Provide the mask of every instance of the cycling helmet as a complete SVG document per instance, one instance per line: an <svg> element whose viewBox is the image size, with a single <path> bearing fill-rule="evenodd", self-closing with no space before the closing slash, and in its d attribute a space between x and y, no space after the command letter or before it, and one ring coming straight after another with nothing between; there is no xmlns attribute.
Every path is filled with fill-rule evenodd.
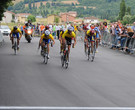
<svg viewBox="0 0 135 110"><path fill-rule="evenodd" d="M17 30L18 27L16 26L14 26L14 30Z"/></svg>
<svg viewBox="0 0 135 110"><path fill-rule="evenodd" d="M93 29L96 31L98 31L98 28L96 27Z"/></svg>
<svg viewBox="0 0 135 110"><path fill-rule="evenodd" d="M49 36L50 35L50 31L48 30L46 30L45 33L46 36Z"/></svg>
<svg viewBox="0 0 135 110"><path fill-rule="evenodd" d="M68 29L70 31L74 31L74 28L71 26L69 26Z"/></svg>
<svg viewBox="0 0 135 110"><path fill-rule="evenodd" d="M45 29L48 30L49 28L49 26L45 26Z"/></svg>
<svg viewBox="0 0 135 110"><path fill-rule="evenodd" d="M90 34L93 35L94 35L95 31L94 30L90 30Z"/></svg>

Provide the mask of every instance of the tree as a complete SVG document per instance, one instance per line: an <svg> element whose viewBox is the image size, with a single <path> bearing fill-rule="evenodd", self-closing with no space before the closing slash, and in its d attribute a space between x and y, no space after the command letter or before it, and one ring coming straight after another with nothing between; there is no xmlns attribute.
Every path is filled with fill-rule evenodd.
<svg viewBox="0 0 135 110"><path fill-rule="evenodd" d="M127 10L127 12L130 16L131 14L131 7L128 7Z"/></svg>
<svg viewBox="0 0 135 110"><path fill-rule="evenodd" d="M47 2L46 5L47 8L50 8L50 3Z"/></svg>
<svg viewBox="0 0 135 110"><path fill-rule="evenodd" d="M129 15L125 15L123 18L123 23L124 25L129 24L130 24L131 20L131 17L133 16Z"/></svg>
<svg viewBox="0 0 135 110"><path fill-rule="evenodd" d="M135 14L133 17L132 15L130 22L131 24L135 22Z"/></svg>
<svg viewBox="0 0 135 110"><path fill-rule="evenodd" d="M31 22L36 22L36 20L35 16L31 15L29 15L27 19L27 20L31 20Z"/></svg>
<svg viewBox="0 0 135 110"><path fill-rule="evenodd" d="M57 17L55 17L54 21L55 23L59 23L59 18Z"/></svg>
<svg viewBox="0 0 135 110"><path fill-rule="evenodd" d="M13 5L12 2L12 0L1 0L0 3L0 21L1 21L3 16L5 15L3 14L7 8L11 5Z"/></svg>
<svg viewBox="0 0 135 110"><path fill-rule="evenodd" d="M123 18L125 15L126 11L126 7L125 0L122 0L120 4L120 9L119 16L120 20L123 20Z"/></svg>
<svg viewBox="0 0 135 110"><path fill-rule="evenodd" d="M29 5L29 9L31 9L31 0L29 0L29 4L27 5Z"/></svg>

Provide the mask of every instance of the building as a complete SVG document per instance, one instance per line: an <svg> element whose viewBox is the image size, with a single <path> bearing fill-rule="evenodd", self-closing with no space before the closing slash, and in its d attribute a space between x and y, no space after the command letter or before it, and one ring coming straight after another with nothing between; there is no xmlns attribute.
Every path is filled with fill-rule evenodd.
<svg viewBox="0 0 135 110"><path fill-rule="evenodd" d="M61 23L61 17L57 15L54 14L50 15L47 17L47 24L48 24ZM57 22L57 20L58 20L58 21Z"/></svg>
<svg viewBox="0 0 135 110"><path fill-rule="evenodd" d="M61 16L61 21L64 22L74 22L75 18L75 16L73 16L67 13L62 13Z"/></svg>
<svg viewBox="0 0 135 110"><path fill-rule="evenodd" d="M73 15L71 16L77 17L77 12L75 11L69 11L68 14Z"/></svg>
<svg viewBox="0 0 135 110"><path fill-rule="evenodd" d="M76 24L81 24L83 21L83 19L75 19L73 22Z"/></svg>
<svg viewBox="0 0 135 110"><path fill-rule="evenodd" d="M32 15L29 13L19 13L15 15L15 22L24 23L26 22L29 15Z"/></svg>
<svg viewBox="0 0 135 110"><path fill-rule="evenodd" d="M14 21L15 15L16 14L10 11L6 11L5 13L4 11L4 17L3 17L1 22L4 23L11 23L12 21L13 19Z"/></svg>
<svg viewBox="0 0 135 110"><path fill-rule="evenodd" d="M84 23L91 23L96 24L94 23L99 23L99 19L93 16L89 17L85 17L84 19Z"/></svg>
<svg viewBox="0 0 135 110"><path fill-rule="evenodd" d="M75 11L68 11L70 12L60 13L60 16L64 14L68 14L72 16L77 17L77 12Z"/></svg>

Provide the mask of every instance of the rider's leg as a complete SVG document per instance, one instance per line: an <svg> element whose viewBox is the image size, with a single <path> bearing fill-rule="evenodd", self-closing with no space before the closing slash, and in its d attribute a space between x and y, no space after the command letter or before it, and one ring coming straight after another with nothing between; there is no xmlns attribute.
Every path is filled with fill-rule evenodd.
<svg viewBox="0 0 135 110"><path fill-rule="evenodd" d="M94 46L93 44L94 44L92 40L91 42L91 51L93 54Z"/></svg>
<svg viewBox="0 0 135 110"><path fill-rule="evenodd" d="M47 45L48 53L48 55L50 51L49 48L49 43Z"/></svg>

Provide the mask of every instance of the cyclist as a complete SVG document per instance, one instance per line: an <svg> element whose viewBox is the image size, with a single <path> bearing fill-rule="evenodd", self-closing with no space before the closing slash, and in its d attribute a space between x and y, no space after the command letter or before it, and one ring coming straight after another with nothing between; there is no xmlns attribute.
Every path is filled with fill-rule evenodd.
<svg viewBox="0 0 135 110"><path fill-rule="evenodd" d="M19 51L19 40L21 39L22 35L21 31L20 30L17 26L14 26L12 30L11 31L10 35L10 39L12 42L12 48L14 48L14 37L17 36L17 48ZM20 33L20 38L19 36Z"/></svg>
<svg viewBox="0 0 135 110"><path fill-rule="evenodd" d="M68 47L68 52L70 53L71 44L72 42L72 38L74 41L74 47L76 44L76 36L74 32L73 33L74 29L71 25L70 27L69 25L68 30L65 31L62 37L64 45L65 44L67 43Z"/></svg>
<svg viewBox="0 0 135 110"><path fill-rule="evenodd" d="M43 48L45 45L45 43L47 43L48 53L48 60L50 58L49 55L49 44L51 39L53 42L53 46L55 43L53 36L51 35L49 30L46 30L42 36L41 36L40 40L40 44L42 47L41 54L43 50Z"/></svg>
<svg viewBox="0 0 135 110"><path fill-rule="evenodd" d="M99 40L101 39L101 35L100 31L98 27L100 25L96 24L96 27L94 29L96 33L95 42L96 40L96 47L97 49L98 48ZM99 51L96 49L96 53Z"/></svg>
<svg viewBox="0 0 135 110"><path fill-rule="evenodd" d="M88 30L84 40L85 43L86 41L85 52L86 53L88 42L89 41L91 42L91 46L92 50L91 48L92 51L90 52L93 52L94 45L93 42L94 41L96 36L96 32L92 29L90 30Z"/></svg>
<svg viewBox="0 0 135 110"><path fill-rule="evenodd" d="M60 43L60 54L63 52L64 48L63 49L64 45L63 47L62 35L64 34L65 30L66 29L62 28L60 30L60 35L59 39Z"/></svg>

